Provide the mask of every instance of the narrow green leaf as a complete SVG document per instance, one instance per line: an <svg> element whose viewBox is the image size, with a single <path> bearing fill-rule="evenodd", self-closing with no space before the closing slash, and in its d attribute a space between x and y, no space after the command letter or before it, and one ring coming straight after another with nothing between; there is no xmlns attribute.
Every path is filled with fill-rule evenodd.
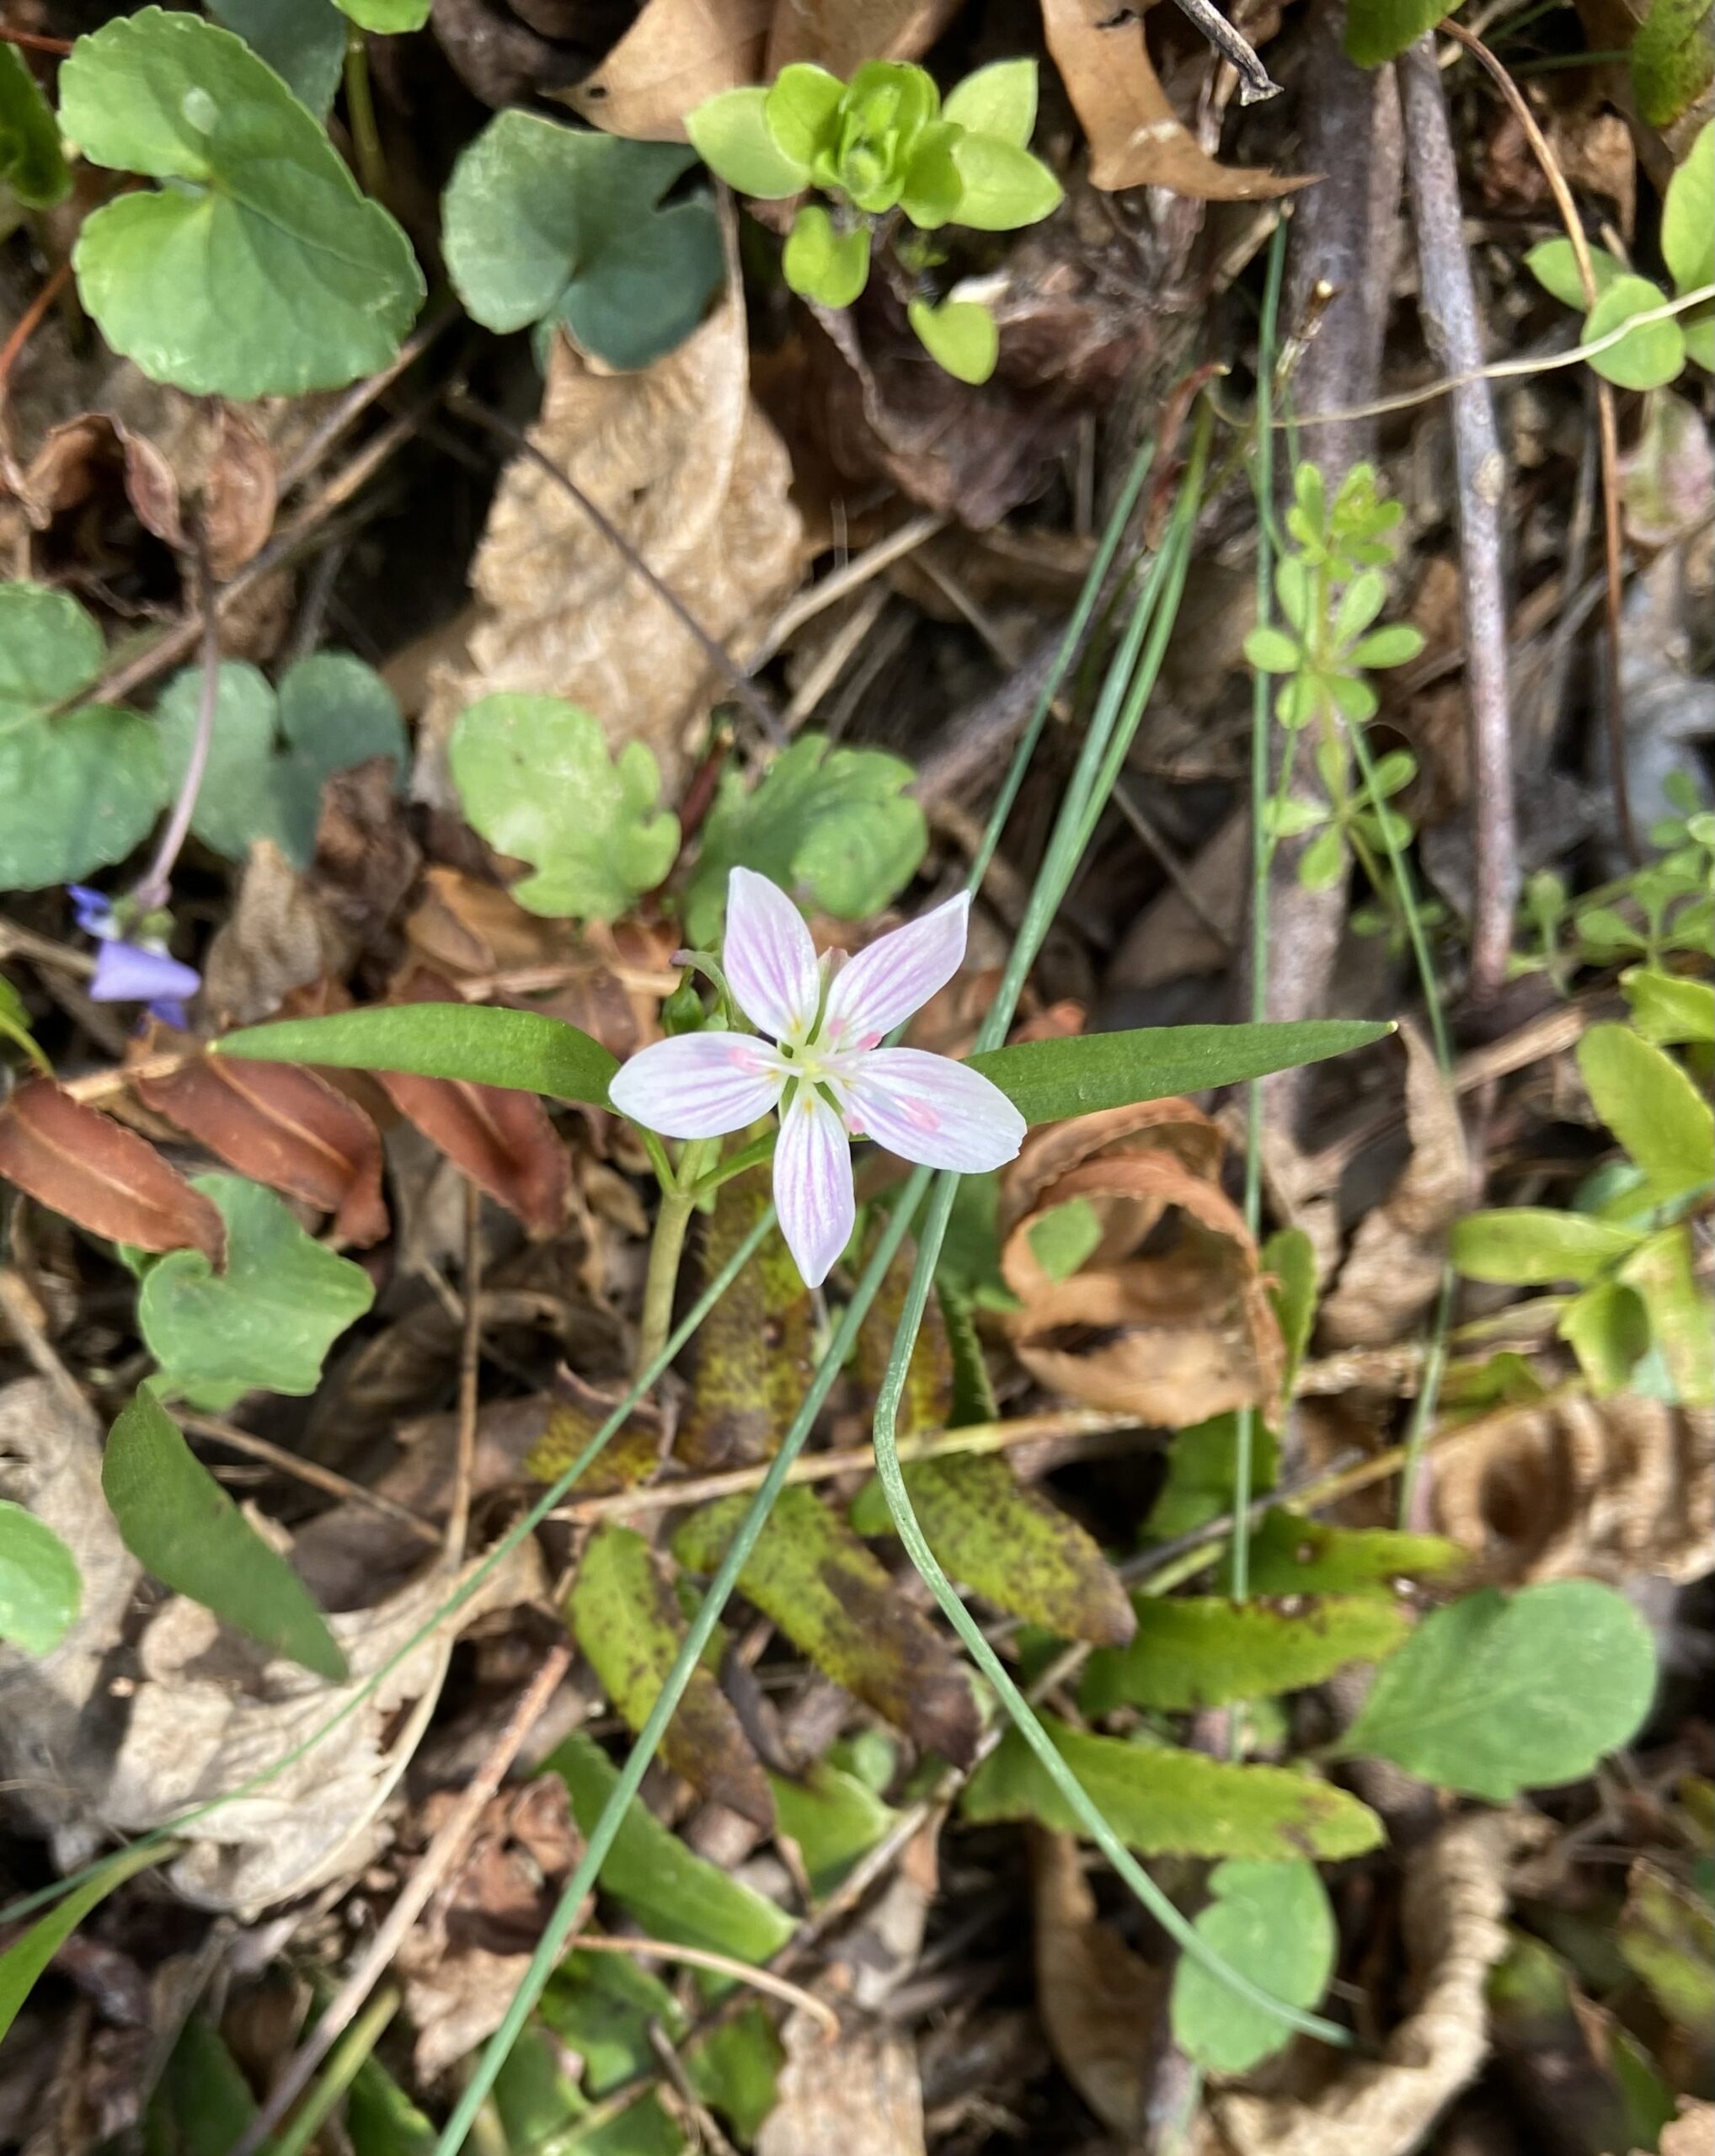
<svg viewBox="0 0 1715 2156"><path fill-rule="evenodd" d="M1506 1803L1524 1790L1555 1786L1587 1775L1603 1755L1630 1742L1648 1710L1656 1682L1654 1644L1647 1623L1623 1595L1592 1581L1563 1580L1525 1588L1509 1598L1490 1588L1467 1596L1427 1616L1402 1649L1381 1668L1366 1700L1338 1746L1342 1755L1386 1758L1424 1781L1498 1803Z"/></svg>
<svg viewBox="0 0 1715 2156"><path fill-rule="evenodd" d="M8 43L0 52L0 184L8 187L18 202L30 209L45 209L63 201L71 189L71 178L61 147L58 125L20 50Z"/></svg>
<svg viewBox="0 0 1715 2156"><path fill-rule="evenodd" d="M1368 1045L1393 1030L1386 1024L1358 1021L1315 1021L1304 1022L1194 1026L1142 1029L1017 1044L970 1057L970 1064L999 1086L1033 1124L1230 1084L1318 1061Z"/></svg>
<svg viewBox="0 0 1715 2156"><path fill-rule="evenodd" d="M1386 625L1361 638L1348 654L1350 663L1360 668L1387 669L1408 664L1419 655L1425 643L1421 632L1408 623Z"/></svg>
<svg viewBox="0 0 1715 2156"><path fill-rule="evenodd" d="M151 2156L225 2156L256 2115L256 2105L248 2083L219 2033L199 2015L193 2015L183 2028L150 2102L144 2146Z"/></svg>
<svg viewBox="0 0 1715 2156"><path fill-rule="evenodd" d="M553 1098L606 1104L608 1081L619 1065L609 1051L577 1027L539 1013L462 1004L420 1004L371 1007L315 1018L285 1021L237 1030L213 1043L213 1052L238 1057L342 1068L394 1070L539 1092Z"/></svg>
<svg viewBox="0 0 1715 2156"><path fill-rule="evenodd" d="M1344 47L1348 57L1360 67L1376 67L1395 58L1456 9L1459 0L1352 0L1347 10Z"/></svg>
<svg viewBox="0 0 1715 2156"><path fill-rule="evenodd" d="M634 1732L641 1729L683 1642L687 1627L682 1613L646 1541L633 1529L607 1521L598 1528L585 1548L566 1603L567 1622L615 1708ZM734 1710L709 1668L700 1664L694 1669L662 1742L661 1754L670 1767L703 1792L767 1829L775 1822L770 1786Z"/></svg>
<svg viewBox="0 0 1715 2156"><path fill-rule="evenodd" d="M1282 1860L1306 1854L1329 1859L1355 1854L1381 1844L1384 1830L1376 1814L1348 1792L1304 1774L1274 1767L1231 1764L1178 1747L1087 1735L1045 1714L1041 1719L1057 1748L1118 1834L1141 1854ZM1058 1832L1081 1833L1078 1820L1016 1731L1010 1731L968 1784L962 1802L963 1815L975 1822L1033 1818Z"/></svg>
<svg viewBox="0 0 1715 2156"><path fill-rule="evenodd" d="M347 1662L321 1611L290 1566L249 1524L238 1507L195 1455L149 1386L142 1386L113 1425L102 1464L103 1491L126 1548L161 1582L202 1604L226 1623L334 1683L348 1676Z"/></svg>
<svg viewBox="0 0 1715 2156"><path fill-rule="evenodd" d="M0 975L0 1038L12 1042L42 1074L51 1075L51 1062L30 1030L28 1011L21 995L11 981Z"/></svg>
<svg viewBox="0 0 1715 2156"><path fill-rule="evenodd" d="M1641 1860L1630 1873L1626 1905L1617 1926L1616 1944L1626 1965L1642 1980L1664 2015L1700 2042L1715 2019L1715 1913L1707 1902L1651 1863Z"/></svg>
<svg viewBox="0 0 1715 2156"><path fill-rule="evenodd" d="M1198 1935L1228 1962L1289 2004L1312 2009L1320 2002L1333 1972L1338 1941L1333 1911L1314 1865L1297 1860L1274 1863L1227 1860L1212 1870L1208 1882L1211 1902L1194 1921ZM1242 1998L1188 1956L1176 1962L1170 2002L1173 2033L1182 2049L1199 2065L1220 2073L1243 2073L1289 2042L1292 2031L1279 2017Z"/></svg>
<svg viewBox="0 0 1715 2156"><path fill-rule="evenodd" d="M688 139L705 163L737 192L761 200L781 200L800 192L810 178L809 165L791 157L775 140L767 118L767 88L759 85L732 90L708 99L686 115L685 124Z"/></svg>
<svg viewBox="0 0 1715 2156"><path fill-rule="evenodd" d="M601 1871L601 1889L628 1908L651 1935L724 1953L752 1964L768 1961L787 1942L796 1927L786 1912L694 1853L638 1800L629 1804ZM556 1774L566 1784L579 1828L586 1835L593 1829L617 1782L619 1774L590 1737L574 1732L543 1762L542 1771Z"/></svg>
<svg viewBox="0 0 1715 2156"><path fill-rule="evenodd" d="M1539 1284L1563 1280L1589 1282L1635 1246L1641 1238L1636 1230L1584 1215L1536 1208L1514 1208L1476 1214L1454 1224L1450 1250L1456 1269L1470 1278L1500 1284Z"/></svg>
<svg viewBox="0 0 1715 2156"><path fill-rule="evenodd" d="M1317 1279L1315 1246L1303 1229L1286 1228L1277 1230L1263 1246L1260 1262L1272 1305L1280 1324L1287 1358L1287 1389L1309 1348L1317 1306Z"/></svg>
<svg viewBox="0 0 1715 2156"><path fill-rule="evenodd" d="M1349 1662L1380 1662L1404 1642L1411 1626L1399 1606L1369 1594L1323 1597L1285 1611L1260 1602L1237 1604L1221 1598L1135 1597L1137 1630L1128 1646L1099 1652L1090 1662L1079 1703L1088 1715L1100 1717L1123 1704L1185 1712L1237 1700L1267 1698L1322 1682Z"/></svg>
<svg viewBox="0 0 1715 2156"><path fill-rule="evenodd" d="M1260 1596L1384 1594L1391 1598L1402 1582L1444 1579L1464 1568L1469 1556L1459 1545L1442 1538L1390 1529L1338 1528L1280 1507L1270 1508L1253 1534L1249 1548L1249 1577L1252 1592Z"/></svg>
<svg viewBox="0 0 1715 2156"><path fill-rule="evenodd" d="M162 1369L158 1384L211 1412L222 1412L252 1389L304 1396L314 1391L333 1340L371 1306L374 1287L364 1268L323 1247L301 1227L288 1206L275 1193L242 1177L216 1173L193 1178L193 1187L213 1201L227 1225L227 1263L217 1273L201 1251L179 1248L149 1262L137 1302L140 1331Z"/></svg>
<svg viewBox="0 0 1715 2156"><path fill-rule="evenodd" d="M163 1857L160 1845L147 1843L118 1851L0 1953L0 2040L4 2038L36 1982L61 1945L93 1908L123 1881Z"/></svg>
<svg viewBox="0 0 1715 2156"><path fill-rule="evenodd" d="M1589 360L1595 371L1621 387L1642 390L1661 387L1676 378L1684 366L1686 355L1684 332L1677 319L1667 318L1645 325ZM1661 307L1666 296L1648 279L1624 274L1613 280L1591 308L1584 322L1582 341L1588 344L1610 334L1635 316Z"/></svg>
<svg viewBox="0 0 1715 2156"><path fill-rule="evenodd" d="M34 1514L10 1500L0 1500L0 1640L8 1641L32 1657L44 1655L56 1645L76 1619L81 1604L82 1577L75 1559L61 1538Z"/></svg>
<svg viewBox="0 0 1715 2156"><path fill-rule="evenodd" d="M1579 1066L1598 1113L1640 1169L1654 1197L1661 1202L1675 1198L1715 1179L1715 1113L1678 1063L1627 1026L1607 1024L1592 1027L1579 1043Z"/></svg>

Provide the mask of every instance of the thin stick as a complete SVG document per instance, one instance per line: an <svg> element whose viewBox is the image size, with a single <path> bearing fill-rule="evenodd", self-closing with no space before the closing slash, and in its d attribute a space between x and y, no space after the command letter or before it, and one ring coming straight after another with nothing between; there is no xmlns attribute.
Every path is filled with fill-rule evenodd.
<svg viewBox="0 0 1715 2156"><path fill-rule="evenodd" d="M906 1463L994 1453L1028 1444L1137 1429L1136 1414L1082 1407L1044 1412L991 1423L967 1425L900 1439L900 1454ZM570 1502L555 1512L555 1518L580 1524L604 1518L630 1517L749 1492L759 1487L768 1470L764 1465L728 1470ZM793 1463L785 1479L788 1486L817 1483L873 1469L874 1449L867 1444L804 1457Z"/></svg>
<svg viewBox="0 0 1715 2156"><path fill-rule="evenodd" d="M1491 1001L1506 979L1520 881L1513 780L1502 515L1507 472L1488 386L1473 382L1452 392L1452 419L1456 472L1474 857L1471 988L1477 1001ZM1419 266L1420 311L1428 341L1438 361L1449 371L1475 369L1483 364L1482 327L1463 234L1458 174L1433 40L1426 35L1395 63L1403 116L1407 179Z"/></svg>
<svg viewBox="0 0 1715 2156"><path fill-rule="evenodd" d="M1280 93L1281 86L1273 81L1254 49L1209 0L1175 0L1182 13L1232 66L1241 79L1240 102L1246 105L1266 100Z"/></svg>
<svg viewBox="0 0 1715 2156"><path fill-rule="evenodd" d="M367 1489L334 1470L216 1417L180 1410L177 1418L188 1431L265 1463L275 1470L342 1500L387 1517L429 1545L440 1548L442 1534L431 1523L395 1500Z"/></svg>
<svg viewBox="0 0 1715 2156"><path fill-rule="evenodd" d="M284 2068L263 2105L230 2152L230 2156L254 2156L293 2105L334 2043L351 2023L393 1961L424 1908L464 1853L481 1817L571 1662L569 1646L556 1646L550 1650L479 1767L435 1835L361 1958L352 1968L306 2041Z"/></svg>
<svg viewBox="0 0 1715 2156"><path fill-rule="evenodd" d="M61 56L68 56L73 48L72 42L42 34L0 26L0 41Z"/></svg>
<svg viewBox="0 0 1715 2156"><path fill-rule="evenodd" d="M911 519L786 603L772 622L751 655L750 666L753 671L765 664L810 619L841 598L871 580L884 568L918 548L947 526L948 518L938 515L922 515Z"/></svg>
<svg viewBox="0 0 1715 2156"><path fill-rule="evenodd" d="M831 2039L839 2034L838 2015L825 2002L767 1968L751 1964L719 1952L653 1938L628 1935L577 1935L568 1940L567 1953L580 1951L653 1956L729 1977L777 1999L818 2020Z"/></svg>
<svg viewBox="0 0 1715 2156"><path fill-rule="evenodd" d="M1616 819L1623 849L1634 863L1641 858L1631 809L1625 749L1624 703L1621 666L1623 564L1617 419L1613 385L1592 371L1596 401L1604 518L1606 632L1605 655L1605 713ZM1449 19L1440 27L1478 61L1494 83L1527 139L1556 201L1577 266L1586 310L1594 307L1599 296L1591 255L1576 205L1558 160L1530 106L1506 68L1478 36Z"/></svg>
<svg viewBox="0 0 1715 2156"><path fill-rule="evenodd" d="M480 1194L475 1183L467 1177L464 1184L464 1222L462 1290L463 1307L458 1384L458 1417L453 1491L446 1532L446 1560L453 1566L462 1562L467 1540L478 1418L483 1255L480 1227Z"/></svg>
<svg viewBox="0 0 1715 2156"><path fill-rule="evenodd" d="M71 276L72 266L69 258L56 268L17 322L0 350L0 405L3 405L8 392L10 372L35 330ZM23 42L22 38L15 36L8 41Z"/></svg>
<svg viewBox="0 0 1715 2156"><path fill-rule="evenodd" d="M197 601L202 623L200 691L190 755L170 815L147 870L135 889L135 900L145 913L166 905L169 894L172 873L190 828L210 756L219 696L221 664L218 598L211 572L207 549L199 530L192 533Z"/></svg>
<svg viewBox="0 0 1715 2156"><path fill-rule="evenodd" d="M697 644L712 666L720 672L772 744L783 746L786 736L772 703L723 644L708 632L627 536L564 468L547 455L524 431L461 390L453 390L446 398L446 408L491 432L533 463L573 500L641 581L644 582Z"/></svg>
<svg viewBox="0 0 1715 2156"><path fill-rule="evenodd" d="M659 2020L652 2020L647 2025L647 2038L663 2076L676 2096L681 2119L690 2131L692 2146L703 2156L740 2156L697 2094L670 2036Z"/></svg>

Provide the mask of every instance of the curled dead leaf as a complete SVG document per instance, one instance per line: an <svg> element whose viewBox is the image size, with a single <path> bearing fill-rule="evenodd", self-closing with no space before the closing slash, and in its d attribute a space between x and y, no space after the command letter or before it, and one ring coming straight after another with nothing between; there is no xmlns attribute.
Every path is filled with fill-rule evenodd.
<svg viewBox="0 0 1715 2156"><path fill-rule="evenodd" d="M522 1220L533 1237L548 1237L564 1224L569 1187L568 1155L540 1099L526 1091L398 1072L378 1072L376 1078L396 1107L483 1190ZM457 1001L457 991L444 978L421 966L412 969L393 990L395 1001Z"/></svg>
<svg viewBox="0 0 1715 2156"><path fill-rule="evenodd" d="M355 953L351 940L330 907L273 841L264 839L252 844L231 910L211 941L204 970L204 1008L219 1027L253 1023L275 1014L291 995L329 978L342 978Z"/></svg>
<svg viewBox="0 0 1715 2156"><path fill-rule="evenodd" d="M616 525L707 632L740 657L765 616L799 579L802 524L788 498L791 472L784 446L751 396L745 312L735 271L727 296L687 342L649 367L629 373L601 372L559 337L549 355L542 408L529 437ZM482 605L467 642L467 666L434 670L423 734L431 762L419 772L419 788L450 803L449 784L437 763L453 723L472 701L500 691L554 695L580 704L599 719L612 747L641 739L655 753L671 789L683 773L685 728L697 715L711 670L703 648L552 477L521 455L503 473L470 579Z"/></svg>
<svg viewBox="0 0 1715 2156"><path fill-rule="evenodd" d="M136 519L150 534L177 549L185 544L178 478L167 458L151 439L107 412L88 412L49 429L26 467L12 483L33 528L45 532L57 516L83 510L101 488L116 478Z"/></svg>
<svg viewBox="0 0 1715 2156"><path fill-rule="evenodd" d="M1278 1323L1264 1287L1256 1246L1237 1209L1218 1187L1221 1135L1210 1120L1184 1101L1164 1101L1071 1120L1028 1140L1003 1182L1002 1270L1025 1308L1007 1321L1015 1353L1039 1384L1090 1405L1136 1413L1142 1422L1180 1428L1231 1408L1273 1403L1284 1381L1284 1350ZM1066 1221L1075 1207L1084 1254L1061 1278L1045 1259L1054 1214Z"/></svg>
<svg viewBox="0 0 1715 2156"><path fill-rule="evenodd" d="M1582 1575L1622 1584L1643 1573L1688 1583L1715 1568L1715 1414L1625 1394L1599 1401L1574 1395L1521 1406L1510 1416L1483 1417L1483 1435L1451 1447L1435 1463L1432 1484L1436 1527L1472 1552L1484 1579L1506 1584Z"/></svg>
<svg viewBox="0 0 1715 2156"><path fill-rule="evenodd" d="M1167 1996L1167 1972L1139 1956L1114 1929L1100 1922L1075 1837L1033 1828L1030 1836L1037 2004L1048 2041L1063 2072L1103 2125L1128 2142L1143 2129L1152 2055L1160 2041Z"/></svg>
<svg viewBox="0 0 1715 2156"><path fill-rule="evenodd" d="M199 1056L165 1075L136 1079L133 1087L142 1102L240 1173L334 1216L334 1235L343 1242L366 1248L385 1237L390 1225L381 1188L382 1148L377 1128L355 1104L313 1070L284 1064L251 1063ZM146 1051L191 1045L184 1037L156 1027Z"/></svg>
<svg viewBox="0 0 1715 2156"><path fill-rule="evenodd" d="M1360 1225L1337 1282L1321 1307L1320 1333L1329 1348L1387 1345L1405 1337L1422 1316L1438 1290L1445 1262L1447 1230L1467 1206L1470 1196L1470 1163L1457 1099L1421 1033L1407 1021L1399 1034L1407 1056L1405 1116L1411 1150L1408 1162L1386 1198L1366 1214Z"/></svg>
<svg viewBox="0 0 1715 2156"><path fill-rule="evenodd" d="M217 1266L222 1262L225 1235L220 1215L209 1199L193 1189L147 1140L75 1098L50 1079L39 1078L24 1083L0 1112L0 1176L92 1233L155 1252L194 1246Z"/></svg>
<svg viewBox="0 0 1715 2156"><path fill-rule="evenodd" d="M1249 200L1276 198L1311 184L1306 178L1278 176L1263 169L1226 167L1210 156L1179 119L1156 74L1145 40L1141 12L1104 0L1041 0L1047 45L1090 142L1090 180L1104 192L1148 184L1208 200Z"/></svg>

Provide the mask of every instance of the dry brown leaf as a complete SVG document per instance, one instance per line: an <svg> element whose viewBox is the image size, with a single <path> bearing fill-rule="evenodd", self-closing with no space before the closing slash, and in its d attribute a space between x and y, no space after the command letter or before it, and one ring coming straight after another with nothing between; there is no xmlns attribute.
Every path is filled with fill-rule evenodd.
<svg viewBox="0 0 1715 2156"><path fill-rule="evenodd" d="M1419 2148L1438 2114L1474 2079L1489 2047L1486 1981L1507 1950L1508 1874L1514 1855L1541 1838L1546 1822L1516 1813L1484 1812L1458 1818L1414 1853L1407 1869L1402 1923L1412 1975L1407 1995L1416 2002L1408 2015L1389 2032L1377 2059L1346 2065L1314 2098L1218 2093L1213 2098L1196 2156L1405 2156Z"/></svg>
<svg viewBox="0 0 1715 2156"><path fill-rule="evenodd" d="M1594 1577L1621 1586L1642 1573L1688 1583L1715 1568L1715 1414L1627 1395L1599 1401L1574 1396L1541 1404L1524 1404L1505 1419L1485 1418L1483 1435L1451 1447L1434 1464L1431 1486L1437 1529L1473 1552L1483 1577L1504 1585L1565 1577Z"/></svg>
<svg viewBox="0 0 1715 2156"><path fill-rule="evenodd" d="M57 515L83 510L101 488L116 479L137 519L148 532L175 548L185 545L177 477L157 445L107 412L90 412L53 427L45 435L26 469L9 479L33 528L45 532Z"/></svg>
<svg viewBox="0 0 1715 2156"><path fill-rule="evenodd" d="M1221 1139L1215 1124L1185 1101L1163 1101L1071 1120L1028 1141L1002 1185L1002 1273L1026 1307L1007 1321L1016 1353L1039 1384L1090 1405L1135 1413L1144 1422L1180 1428L1232 1407L1272 1403L1283 1381L1284 1353L1278 1324L1263 1285L1255 1243L1217 1180ZM1077 1200L1095 1213L1100 1239L1081 1269L1056 1282L1042 1267L1031 1233L1047 1214ZM1171 1246L1140 1256L1137 1251L1178 1230Z"/></svg>
<svg viewBox="0 0 1715 2156"><path fill-rule="evenodd" d="M1663 2129L1659 2143L1659 2156L1708 2156L1715 2145L1715 2105L1696 2100L1681 2098L1680 2116ZM1646 2151L1634 2151L1632 2156L1646 2156Z"/></svg>
<svg viewBox="0 0 1715 2156"><path fill-rule="evenodd" d="M371 949L379 943L417 878L422 853L406 825L406 806L399 791L400 774L392 756L374 757L323 780L314 853L307 883L326 914L350 939L355 952Z"/></svg>
<svg viewBox="0 0 1715 2156"><path fill-rule="evenodd" d="M799 579L802 525L788 497L792 472L783 444L750 395L745 308L735 272L728 297L684 344L647 370L604 374L558 338L548 360L542 406L530 439L604 511L704 629L740 658L765 616ZM683 772L685 728L698 715L712 674L703 648L556 483L529 458L517 456L503 474L470 578L484 608L469 638L467 669L436 670L424 728L431 757L441 751L454 719L475 698L500 691L552 694L578 702L596 716L612 746L642 739L656 753L671 790ZM419 775L425 790L445 789L445 778L434 769Z"/></svg>
<svg viewBox="0 0 1715 2156"><path fill-rule="evenodd" d="M225 1235L220 1215L210 1200L197 1192L146 1140L73 1097L49 1079L38 1078L20 1086L0 1113L0 1176L92 1233L156 1252L194 1246L217 1266L222 1262Z"/></svg>
<svg viewBox="0 0 1715 2156"><path fill-rule="evenodd" d="M1167 1972L1145 1961L1110 1927L1099 1922L1075 1837L1036 1829L1030 1834L1037 2005L1051 2048L1064 2073L1102 2122L1125 2139L1141 2133L1144 2124L1151 2061L1162 2031L1167 1993Z"/></svg>
<svg viewBox="0 0 1715 2156"><path fill-rule="evenodd" d="M1107 0L1041 0L1047 45L1090 142L1090 181L1106 192L1150 184L1209 200L1243 200L1275 198L1311 184L1306 178L1278 176L1264 169L1225 167L1209 155L1180 120L1157 76L1147 50L1141 15Z"/></svg>
<svg viewBox="0 0 1715 2156"><path fill-rule="evenodd" d="M921 56L958 12L960 0L776 0L767 44L764 78L772 79L786 64L799 61L815 62L843 77L849 77L861 63L868 60L914 61Z"/></svg>
<svg viewBox="0 0 1715 2156"><path fill-rule="evenodd" d="M777 2102L757 2134L756 2156L927 2156L926 2127L915 2047L908 2031L885 2024L853 2025L831 2043L820 2022L798 2012L782 2031L788 2058L779 2077Z"/></svg>
<svg viewBox="0 0 1715 2156"><path fill-rule="evenodd" d="M350 940L327 904L314 892L280 849L270 841L259 840L250 848L231 910L212 939L204 969L204 1007L218 1029L253 1023L276 1013L291 994L329 977L342 977L354 953Z"/></svg>
<svg viewBox="0 0 1715 2156"><path fill-rule="evenodd" d="M649 0L635 22L594 73L569 90L554 93L590 122L612 133L644 140L685 141L684 115L708 96L760 81L775 0Z"/></svg>
<svg viewBox="0 0 1715 2156"><path fill-rule="evenodd" d="M166 1075L136 1079L133 1088L144 1104L238 1172L333 1215L335 1238L365 1248L386 1236L390 1224L381 1187L382 1147L376 1127L357 1106L313 1070L284 1064L252 1063L200 1056ZM145 1053L191 1045L184 1037L156 1027Z"/></svg>
<svg viewBox="0 0 1715 2156"><path fill-rule="evenodd" d="M1456 1097L1440 1071L1429 1046L1415 1027L1405 1022L1400 1036L1407 1057L1405 1117L1411 1150L1407 1165L1386 1200L1366 1214L1354 1237L1349 1254L1320 1311L1319 1335L1329 1348L1388 1345L1410 1333L1437 1293L1445 1262L1447 1231L1469 1203L1471 1178L1468 1153Z"/></svg>
<svg viewBox="0 0 1715 2156"><path fill-rule="evenodd" d="M398 1109L482 1189L522 1220L533 1237L552 1236L564 1225L569 1188L568 1155L540 1099L527 1091L397 1072L378 1072L376 1078ZM394 1001L458 1001L451 985L425 968L414 968L394 990Z"/></svg>

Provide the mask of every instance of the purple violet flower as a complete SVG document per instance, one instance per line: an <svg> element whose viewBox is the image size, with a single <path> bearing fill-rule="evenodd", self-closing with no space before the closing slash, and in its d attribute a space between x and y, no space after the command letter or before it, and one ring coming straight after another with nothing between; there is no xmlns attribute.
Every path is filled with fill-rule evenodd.
<svg viewBox="0 0 1715 2156"><path fill-rule="evenodd" d="M200 975L195 969L174 958L158 940L134 941L122 934L110 899L89 886L67 886L78 927L100 944L89 992L93 1002L142 1002L155 1018L177 1031L189 1028L185 1002L200 986Z"/></svg>

